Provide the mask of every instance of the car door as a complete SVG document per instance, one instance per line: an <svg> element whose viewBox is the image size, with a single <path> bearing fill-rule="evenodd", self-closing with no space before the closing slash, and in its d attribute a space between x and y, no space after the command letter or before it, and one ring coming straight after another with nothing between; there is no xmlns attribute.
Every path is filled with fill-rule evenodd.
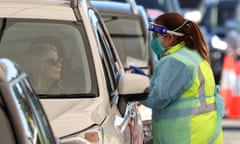
<svg viewBox="0 0 240 144"><path fill-rule="evenodd" d="M118 110L122 117L121 119L123 119L120 125L127 125L121 131L123 132L125 141L126 144L131 143L142 143L138 141L138 136L142 137L142 124L141 119L137 116L139 116L135 103L130 103L130 104L125 101L123 97L119 97L118 94L117 88L121 72L123 72L123 68L121 64L120 60L113 46L111 39L110 40L107 32L106 34L106 29L102 23L101 19L99 18L98 13L97 15L93 9L89 10L89 14L91 19L92 19L92 24L96 32L96 36L98 40L99 48L99 49L104 67L105 74L107 87L108 87L109 99L113 105L116 104L118 105Z"/></svg>

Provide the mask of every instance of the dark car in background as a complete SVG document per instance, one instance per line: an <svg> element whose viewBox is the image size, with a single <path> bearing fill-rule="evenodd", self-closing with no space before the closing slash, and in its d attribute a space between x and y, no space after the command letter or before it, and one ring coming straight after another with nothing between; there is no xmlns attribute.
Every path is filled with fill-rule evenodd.
<svg viewBox="0 0 240 144"><path fill-rule="evenodd" d="M204 28L207 32L205 36L210 50L210 55L212 66L214 72L216 83L219 84L221 79L222 65L225 54L231 49L231 43L230 45L231 37L229 40L228 36L229 37L230 32L234 31L238 33L239 30L236 28L239 23L240 13L240 1L238 0L206 0L202 3L203 15L202 19L199 25ZM234 50L233 53L235 53Z"/></svg>

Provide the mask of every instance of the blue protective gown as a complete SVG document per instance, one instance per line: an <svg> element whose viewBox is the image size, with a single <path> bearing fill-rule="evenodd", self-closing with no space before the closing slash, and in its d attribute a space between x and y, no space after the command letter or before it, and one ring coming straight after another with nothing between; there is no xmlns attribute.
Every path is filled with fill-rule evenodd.
<svg viewBox="0 0 240 144"><path fill-rule="evenodd" d="M193 72L189 69L182 63L176 60L177 59L172 59L168 60L163 63L162 64L161 58L156 65L151 80L151 88L150 93L147 99L146 100L141 102L142 104L147 106L153 109L153 111L157 111L163 109L171 103L175 101L186 89L190 87L193 81L192 76L193 78ZM179 43L171 48L167 51L166 51L165 55L167 55L175 52L184 46L184 43ZM155 119L154 114L153 112L153 117L151 118Z"/></svg>

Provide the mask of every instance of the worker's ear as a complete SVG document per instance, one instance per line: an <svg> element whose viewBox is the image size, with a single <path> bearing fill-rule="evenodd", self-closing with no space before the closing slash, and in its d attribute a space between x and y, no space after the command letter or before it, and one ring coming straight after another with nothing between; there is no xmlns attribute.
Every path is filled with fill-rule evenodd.
<svg viewBox="0 0 240 144"><path fill-rule="evenodd" d="M167 41L167 45L170 46L174 45L175 43L175 39L176 37L172 34L168 34L166 37Z"/></svg>

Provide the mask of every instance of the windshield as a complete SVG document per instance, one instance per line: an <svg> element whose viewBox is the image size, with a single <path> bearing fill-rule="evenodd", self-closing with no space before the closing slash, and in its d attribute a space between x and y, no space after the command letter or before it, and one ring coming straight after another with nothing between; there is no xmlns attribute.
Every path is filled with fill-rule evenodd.
<svg viewBox="0 0 240 144"><path fill-rule="evenodd" d="M202 6L204 11L203 18L201 24L202 25L204 25L208 27L231 27L236 25L237 24L238 24L240 18L239 15L240 7L240 3L237 1L219 1L219 3L211 3Z"/></svg>
<svg viewBox="0 0 240 144"><path fill-rule="evenodd" d="M148 63L149 56L147 47L144 40L144 30L145 30L142 25L140 17L134 17L114 16L106 15L102 14L104 20L111 36L114 43L119 54L121 60L125 67L130 67L128 66L133 65L141 67L146 67Z"/></svg>
<svg viewBox="0 0 240 144"><path fill-rule="evenodd" d="M8 58L19 64L26 72L37 94L51 96L66 96L78 94L79 97L89 96L89 94L96 94L96 83L94 77L92 67L91 57L88 52L89 48L85 34L81 25L77 24L63 22L59 23L55 21L42 21L34 20L21 22L12 20L8 20L6 28L5 27L0 45L0 56Z"/></svg>

